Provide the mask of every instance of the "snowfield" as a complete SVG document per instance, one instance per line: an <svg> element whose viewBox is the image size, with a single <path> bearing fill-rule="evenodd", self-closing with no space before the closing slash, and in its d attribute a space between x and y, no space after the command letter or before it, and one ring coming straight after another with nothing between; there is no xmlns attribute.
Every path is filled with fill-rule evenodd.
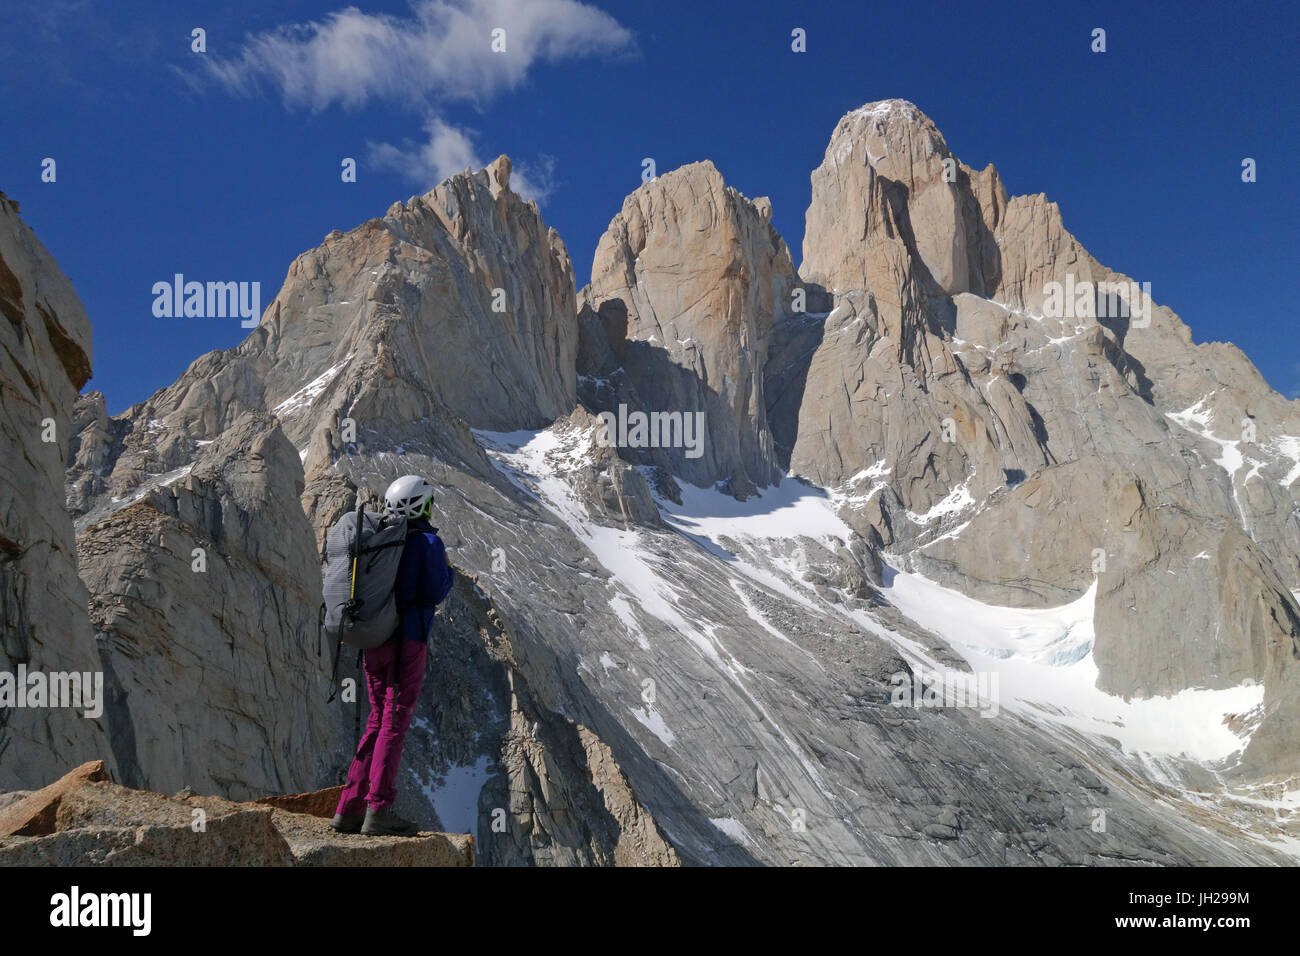
<svg viewBox="0 0 1300 956"><path fill-rule="evenodd" d="M1209 765L1222 764L1246 746L1265 692L1261 683L1224 689L1188 689L1171 696L1125 700L1097 688L1099 672L1093 655L1096 582L1076 601L1056 608L1030 609L986 605L916 574L896 570L902 561L894 557L886 567L883 596L911 620L945 640L977 673L996 673L1000 706L1118 742L1125 752L1178 756ZM655 496L666 524L752 580L802 604L820 600L802 581L797 548L793 559L771 546L803 537L833 548L851 539L852 531L836 512L843 499L789 476L779 484L741 502L717 489L681 484L681 504ZM644 641L633 607L656 617L692 639L718 666L733 669L714 639L679 612L680 595L662 579L639 541L640 532L605 528L590 519L559 472L584 463L591 441L546 430L508 433L475 432L515 483L536 492L588 546L624 591L610 601L620 618ZM873 632L887 637L911 663L938 674L957 675L912 642L868 619L863 621ZM963 483L926 515L909 516L922 525L973 504ZM653 708L633 715L670 747L674 738ZM781 640L786 640L739 591L738 595L757 626ZM877 478L883 469L867 469L854 480ZM768 561L746 560L752 549L761 550ZM1241 717L1242 734L1227 725L1230 717ZM787 571L787 578L772 573L773 566Z"/></svg>
<svg viewBox="0 0 1300 956"><path fill-rule="evenodd" d="M1190 688L1172 696L1125 700L1096 688L1099 672L1093 656L1096 582L1078 600L1056 608L1030 609L988 606L918 575L889 570L884 595L909 618L941 636L966 659L974 672L997 672L1002 706L1033 708L1047 718L1090 734L1117 739L1125 751L1181 756L1210 765L1227 760L1249 743L1249 733L1239 736L1227 727L1228 717L1254 713L1263 704L1263 684L1215 690Z"/></svg>
<svg viewBox="0 0 1300 956"><path fill-rule="evenodd" d="M802 536L824 541L833 538L848 539L852 534L851 530L835 513L828 493L796 478L787 477L776 488L768 488L744 501L740 501L714 488L701 488L685 483L681 484L682 505L663 499L656 499L666 523L689 535L698 535L714 541L723 536L746 538L791 538Z"/></svg>
<svg viewBox="0 0 1300 956"><path fill-rule="evenodd" d="M855 487L884 477L884 468L865 469L843 488L827 491L792 476L742 502L716 489L681 484L681 503L654 496L665 524L706 560L716 562L727 576L738 607L753 623L752 633L806 657L824 672L823 662L771 620L754 594L768 594L827 619L844 621L845 634L857 627L883 639L918 672L992 689L994 706L985 717L1059 728L1061 740L1108 759L1119 759L1137 776L1180 800L1241 821L1268 810L1279 824L1290 818L1300 797L1221 789L1201 793L1186 782L1188 762L1216 781L1247 745L1262 714L1264 686L1252 683L1223 689L1192 688L1170 696L1127 699L1099 690L1094 627L1095 581L1075 600L1058 607L1031 609L987 605L917 574L903 571L903 557L884 555L882 598L910 622L942 640L970 671L894 628L860 603L832 600L809 581L806 549L837 554L856 537L841 515L853 505ZM761 702L768 675L746 667L723 643L732 639L701 616L688 582L672 572L663 532L608 527L594 521L565 476L591 463L593 435L563 428L506 433L473 432L500 471L566 525L610 574L610 607L626 631L612 638L659 656L663 632L647 626L655 618L686 639L717 673L739 690L797 760L811 782L834 799L814 757L795 733L776 725ZM669 750L683 746L683 738L708 728L672 726L675 712L634 700L626 706L626 716ZM909 516L920 525L954 516L974 505L963 483L926 514ZM1300 852L1300 841L1271 832L1251 835L1290 852ZM711 822L743 843L737 820L719 815ZM612 658L603 654L597 666L582 668L597 681L611 671Z"/></svg>

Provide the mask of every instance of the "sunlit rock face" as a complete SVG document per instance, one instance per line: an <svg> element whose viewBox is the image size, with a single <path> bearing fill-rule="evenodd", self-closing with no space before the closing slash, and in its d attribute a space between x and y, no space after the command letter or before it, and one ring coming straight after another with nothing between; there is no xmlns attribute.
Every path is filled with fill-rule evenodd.
<svg viewBox="0 0 1300 956"><path fill-rule="evenodd" d="M73 422L66 487L80 540L97 625L122 665L111 750L160 731L185 686L126 656L128 636L150 644L183 619L186 660L275 661L277 698L323 691L329 659L315 656L304 617L319 581L311 559L333 520L404 473L426 474L437 487L435 518L460 577L431 646L432 663L402 772L402 809L433 830L475 832L479 861L503 864L1229 864L1286 861L1287 789L1296 772L1299 415L1230 345L1196 345L1179 319L1084 252L1045 197L1008 197L994 169L966 168L916 106L889 100L852 111L837 126L813 181L798 273L763 201L741 197L708 162L667 173L630 195L598 244L591 284L578 293L563 242L509 187L508 160L454 178L299 257L259 327L237 348L200 357L175 384L113 418L93 395L60 406ZM187 734L219 747L194 770L250 786L276 777L288 792L336 782L351 745L351 704L293 703L313 763L274 742L280 730L224 683L186 692ZM702 414L703 444L608 442L608 415ZM188 547L213 547L224 577L200 586L178 563ZM169 773L158 748L134 748L140 786ZM147 507L159 534L111 533ZM1129 298L1112 312L1099 309L1098 284L1114 282ZM169 622L149 622L163 597L188 609ZM272 743L245 743L259 726Z"/></svg>
<svg viewBox="0 0 1300 956"><path fill-rule="evenodd" d="M63 475L72 434L72 410L77 393L91 375L91 325L71 283L20 216L18 204L0 192L0 364L0 789L40 787L71 766L102 755L106 751L105 725L93 684L100 665L86 615L87 594L77 575L76 550L72 522L61 507ZM50 679L75 675L90 699L87 706L51 706Z"/></svg>

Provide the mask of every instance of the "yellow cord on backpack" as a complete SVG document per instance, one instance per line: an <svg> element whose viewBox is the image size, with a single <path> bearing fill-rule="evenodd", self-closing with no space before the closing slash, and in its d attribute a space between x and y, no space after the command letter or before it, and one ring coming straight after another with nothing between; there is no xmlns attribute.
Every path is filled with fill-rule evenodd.
<svg viewBox="0 0 1300 956"><path fill-rule="evenodd" d="M349 598L350 602L355 600L355 589L357 569L361 547L360 542L362 527L361 509L359 506L357 518L357 526L355 530L355 543L353 549L353 555L351 581L350 592Z"/></svg>

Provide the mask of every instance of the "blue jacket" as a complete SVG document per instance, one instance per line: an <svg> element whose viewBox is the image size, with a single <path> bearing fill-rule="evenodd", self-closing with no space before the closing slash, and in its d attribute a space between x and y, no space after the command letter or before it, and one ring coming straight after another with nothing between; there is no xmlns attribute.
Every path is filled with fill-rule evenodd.
<svg viewBox="0 0 1300 956"><path fill-rule="evenodd" d="M437 530L424 519L415 519L408 522L408 530L395 584L395 598L401 634L407 640L426 641L432 630L435 609L451 590L454 582L454 573L449 566L444 545L437 534Z"/></svg>

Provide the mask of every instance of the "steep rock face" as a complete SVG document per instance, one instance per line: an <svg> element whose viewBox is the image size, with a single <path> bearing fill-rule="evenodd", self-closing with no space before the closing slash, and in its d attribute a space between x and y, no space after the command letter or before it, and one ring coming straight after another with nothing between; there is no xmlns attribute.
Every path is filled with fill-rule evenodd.
<svg viewBox="0 0 1300 956"><path fill-rule="evenodd" d="M959 324L971 327L977 344L1002 343L1007 331L1003 311L971 299L964 315L951 297L970 292L989 296L1000 276L998 249L986 220L998 220L1007 198L993 169L977 174L956 162L934 124L909 103L884 100L848 114L836 128L821 166L814 171L801 274L805 281L824 287L831 300L807 374L791 454L790 469L829 486L848 480L876 466L907 467L889 481L905 508L924 515L975 471L977 496L1006 481L993 467L1005 455L1008 469L1031 474L1051 461L1036 430L1034 412L1011 381L1016 372L1013 350L987 355L984 378L1000 381L985 395L954 353ZM953 432L963 432L966 442L953 441Z"/></svg>
<svg viewBox="0 0 1300 956"><path fill-rule="evenodd" d="M18 214L18 205L0 193L0 449L0 654L0 671L14 676L20 664L30 671L92 673L98 669L85 610L86 593L77 578L73 526L61 507L63 474L71 433L71 417L76 393L91 375L91 327L72 285ZM54 768L94 757L106 749L101 719L87 719L82 708L0 708L0 787L31 787L52 776Z"/></svg>
<svg viewBox="0 0 1300 956"><path fill-rule="evenodd" d="M699 509L666 521L665 530L613 527L585 519L578 496L595 429L570 419L534 436L485 436L493 459L512 482L533 491L533 502L476 495L475 505L499 516L497 537L510 560L478 580L504 618L519 623L520 671L579 724L598 726L638 796L683 861L694 863L905 863L953 861L1098 863L1118 859L1162 863L1219 857L1225 849L1146 809L1152 796L1115 751L1100 752L1070 729L1037 727L1018 718L989 721L959 709L902 709L891 704L888 684L911 671L894 647L921 648L959 668L965 665L936 638L882 602L853 558L815 527L788 534L763 521L735 534L710 533ZM1099 803L1122 806L1123 829L1098 838L1082 832ZM477 549L467 542L461 560L478 563ZM1031 790L1008 790L1012 780L1032 781Z"/></svg>
<svg viewBox="0 0 1300 956"><path fill-rule="evenodd" d="M83 523L182 475L202 442L219 438L245 406L272 413L306 462L302 505L318 542L336 517L405 472L427 475L438 488L435 517L462 580L441 616L426 690L404 763L399 810L442 830L474 830L484 861L512 864L651 863L1172 863L1276 861L1280 824L1261 819L1253 792L1238 803L1201 762L1158 749L1159 773L1111 736L1114 718L1081 730L1068 706L1054 700L1010 701L1000 717L959 707L898 706L890 688L929 667L970 675L960 628L924 627L899 611L894 561L990 601L1019 605L1062 604L1097 581L1097 646L1074 646L1094 618L1051 638L1096 659L1105 689L1226 686L1250 672L1266 681L1265 711L1230 714L1235 740L1251 730L1259 775L1275 774L1295 756L1283 729L1295 686L1282 629L1288 596L1253 601L1254 582L1286 581L1265 534L1234 534L1232 517L1253 486L1198 466L1218 443L1187 432L1205 416L1153 405L1157 382L1125 346L1140 331L1117 323L1044 319L1000 287L1020 234L997 237L1012 208L992 177L959 167L954 191L927 164L935 139L887 125L858 163L882 163L880 147L906 151L888 177L862 172L880 221L826 243L804 289L815 314L785 314L790 275L774 239L735 231L766 217L696 168L638 192L614 227L607 260L622 294L598 303L587 289L576 352L587 409L561 414L483 395L485 412L439 388L431 323L398 321L378 306L357 317L347 277L393 234L370 223L298 259L337 284L292 276L280 304L240 348L200 358L182 380L116 420L127 432L109 441L107 489L82 501ZM721 365L734 383L722 418L738 437L770 432L772 461L814 481L763 486L747 462L698 473L688 460L599 448L593 415L616 399L644 409L699 408ZM680 358L633 382L625 356L616 353L623 319L682 336ZM1193 561L1177 592L1198 619L1230 631L1184 652L1163 577L1216 540L1215 572ZM509 236L477 234L399 268L476 277L477 245L499 248ZM733 356L717 337L694 359L672 315L687 315L705 340L721 315L749 346ZM483 173L456 177L432 193L490 204ZM667 290L696 279L706 300L714 282L727 292L706 315ZM549 373L544 349L510 369L523 382ZM502 192L494 230L522 215L519 199ZM545 257L517 275L522 287L547 287ZM821 191L813 205L853 211L857 198ZM1018 285L1054 272L1051 264L1017 267ZM453 294L489 298L487 282L468 281ZM911 209L911 188L945 189ZM1219 600L1220 572L1241 601ZM688 485L724 480L732 496ZM1111 814L1109 831L1090 827L1098 810ZM449 316L469 314L454 298L440 304ZM701 177L707 191L672 193Z"/></svg>
<svg viewBox="0 0 1300 956"><path fill-rule="evenodd" d="M107 482L113 494L138 485L142 478L192 461L195 441L213 437L247 410L272 411L300 449L313 436L300 427L304 412L321 396L351 403L359 386L354 373L360 368L406 391L404 413L448 411L474 427L505 429L540 425L572 410L575 399L576 306L571 261L559 236L543 224L536 207L509 191L510 161L504 156L482 171L454 177L425 195L392 206L383 218L370 220L348 233L333 231L318 248L298 257L259 326L238 348L201 356L176 383L122 415L132 426ZM387 427L387 420L356 416L358 434Z"/></svg>
<svg viewBox="0 0 1300 956"><path fill-rule="evenodd" d="M1097 603L1099 687L1139 698L1197 687L1223 688L1286 673L1268 686L1263 722L1251 745L1277 754L1271 740L1292 734L1298 717L1283 686L1296 679L1299 523L1300 407L1271 391L1235 348L1195 344L1175 314L1134 293L1129 279L1098 264L1064 228L1058 208L1041 196L1009 198L992 166L979 173L957 162L931 121L904 101L884 101L852 112L839 123L814 178L801 276L828 289L834 306L820 327L809 321L780 330L783 364L766 374L803 385L796 414L786 407L772 417L793 429L777 441L791 446L791 470L840 489L882 543L907 565L991 603L1033 606L1064 603L1099 579ZM1081 292L1062 317L1051 302L1052 282L1068 289L1118 283L1118 300ZM1300 771L1300 753L1274 766L1273 773Z"/></svg>
<svg viewBox="0 0 1300 956"><path fill-rule="evenodd" d="M995 287L999 276L996 251L985 226L986 217L995 219L1006 202L1005 192L991 168L968 183L945 173L945 161L951 158L944 139L932 122L911 104L897 99L869 104L844 116L833 133L823 164L813 172L813 202L808 211L801 276L837 292L870 289L882 324L891 339L902 345L911 329L905 327L905 318L914 325L926 294L977 291L980 295ZM965 181L973 172L963 169Z"/></svg>
<svg viewBox="0 0 1300 956"><path fill-rule="evenodd" d="M583 397L600 410L616 410L619 402L643 411L703 412L704 440L697 456L679 447L652 453L625 452L634 460L663 462L684 479L701 485L724 481L739 495L778 481L780 470L767 421L763 374L772 322L792 307L790 292L798 283L785 243L770 225L770 205L765 198L751 202L726 185L717 169L708 161L685 166L650 181L631 194L600 240L593 261L591 285L583 290L581 370L590 382Z"/></svg>
<svg viewBox="0 0 1300 956"><path fill-rule="evenodd" d="M187 475L147 491L136 501L84 529L78 543L82 579L91 592L90 617L97 631L109 698L106 718L121 779L132 786L170 791L186 786L242 799L270 792L301 791L326 783L346 746L344 705L325 703L329 688L318 663L318 563L312 531L297 501L303 485L297 454L269 415L246 413L199 453Z"/></svg>
<svg viewBox="0 0 1300 956"><path fill-rule="evenodd" d="M84 511L82 504L104 494L108 487L105 480L121 450L120 443L130 426L108 416L105 399L100 391L93 391L77 396L73 409L71 423L72 434L67 459L68 481L65 490L68 509L74 517L79 517Z"/></svg>
<svg viewBox="0 0 1300 956"><path fill-rule="evenodd" d="M491 464L470 426L517 429L544 423L574 409L576 306L567 252L530 205L508 190L508 159L458 177L348 234L331 234L321 248L300 257L262 324L240 347L199 358L177 383L108 422L106 430L91 397L84 408L83 445L69 472L69 503L79 514L83 551L94 548L99 612L122 629L119 646L131 639L132 618L149 612L131 602L131 570L156 529L169 547L153 549L140 579L162 578L167 592L185 593L189 566L175 564L210 528L192 530L170 519L187 509L182 490L207 462L229 461L229 476L256 474L266 512L278 511L299 495L317 548L330 525L363 495L372 509L391 480L410 471L429 475L439 487L439 522L462 581L441 612L418 716L405 748L397 810L427 827L477 833L486 859L500 864L647 863L673 859L619 769L616 755L599 750L600 732L555 710L566 691L547 680L540 695L520 673L546 673L549 666L519 652L486 593L465 581L522 557L502 535L502 497L518 494ZM353 717L364 720L366 704L341 701L321 714L328 660L314 657L315 604L304 636L296 597L275 608L279 620L189 620L189 643L203 659L225 654L239 631L267 624L271 633L248 640L299 654L279 682L246 701L231 689L203 696L190 716L205 721L231 707L274 718L271 739L240 739L228 752L195 754L185 783L211 776L211 789L232 796L249 789L302 789L319 761L334 758L332 783L346 767ZM319 572L297 528L265 520L259 511L239 523L265 548L291 549L271 560L288 595L319 594ZM657 513L640 474L612 454L584 471L602 506L629 522ZM118 710L121 745L163 729L153 712L132 713L127 700ZM244 455L246 420L260 421L272 414L298 453L277 432ZM299 728L293 762L286 762L273 735L283 714ZM109 538L142 516L146 529L127 549ZM120 688L157 685L154 671L121 675ZM507 313L490 312L494 288L505 289ZM344 656L340 676L357 679L350 654ZM171 690L158 686L159 699L180 707ZM236 767L235 749L244 750L249 767ZM152 620L141 630L154 635L165 623ZM157 606L164 594L138 603Z"/></svg>

